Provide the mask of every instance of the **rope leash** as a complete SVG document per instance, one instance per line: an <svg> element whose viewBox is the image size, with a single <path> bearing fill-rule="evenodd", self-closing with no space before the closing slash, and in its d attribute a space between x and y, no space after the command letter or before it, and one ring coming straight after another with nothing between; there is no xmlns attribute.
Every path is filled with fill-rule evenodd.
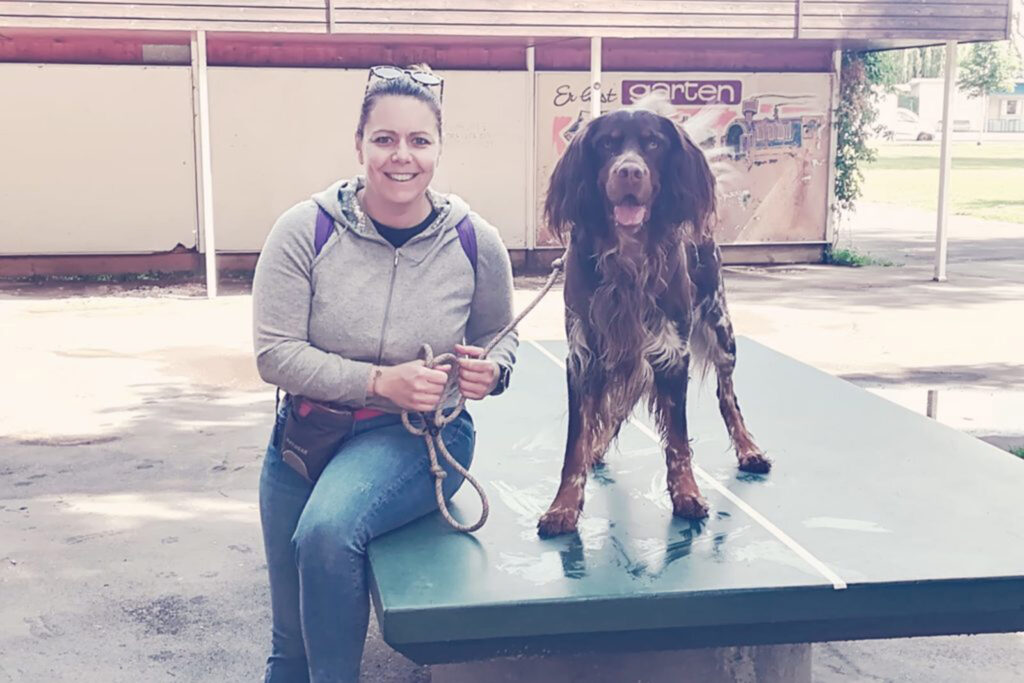
<svg viewBox="0 0 1024 683"><path fill-rule="evenodd" d="M427 446L430 463L430 471L434 478L436 498L440 512L447 523L456 530L466 532L476 531L484 525L489 515L489 503L482 485L449 452L442 437L442 428L456 420L464 408L466 397L457 390L458 357L453 353L445 353L435 358L430 345L424 344L421 350L421 356L426 366L432 369L441 365L450 364L444 395L453 389L459 394L459 400L451 413L445 416L440 405L431 413L418 413L423 423L422 427L412 424L409 411L401 412L401 421L409 433L423 437ZM471 525L461 524L450 514L443 493L443 481L447 474L439 464L438 453L474 487L480 497L482 508L479 520ZM565 254L552 263L552 269L547 281L533 301L500 332L485 348L479 358L484 360L499 341L512 332L522 319L534 309L553 286L564 266Z"/></svg>

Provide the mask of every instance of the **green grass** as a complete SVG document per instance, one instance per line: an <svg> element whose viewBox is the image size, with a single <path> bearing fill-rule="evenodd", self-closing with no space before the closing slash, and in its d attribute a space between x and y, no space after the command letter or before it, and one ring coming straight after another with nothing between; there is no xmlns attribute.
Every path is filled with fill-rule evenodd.
<svg viewBox="0 0 1024 683"><path fill-rule="evenodd" d="M831 249L826 253L826 263L834 265L853 267L859 267L872 265L883 266L894 266L894 262L884 259L880 259L866 254L862 254L853 249L845 248Z"/></svg>
<svg viewBox="0 0 1024 683"><path fill-rule="evenodd" d="M1024 223L1024 142L986 141L981 146L973 142L954 142L952 148L951 200L953 213L986 219ZM865 175L863 201L897 204L935 211L938 199L939 143L883 144L878 147L878 159L863 170Z"/></svg>
<svg viewBox="0 0 1024 683"><path fill-rule="evenodd" d="M1017 447L1010 449L1010 452L1020 458L1024 459L1024 447Z"/></svg>
<svg viewBox="0 0 1024 683"><path fill-rule="evenodd" d="M149 282L158 282L163 280L193 276L192 271L171 272L155 271L151 270L146 272L134 273L63 275L42 275L16 276L12 278L0 278L26 282L62 282L99 284Z"/></svg>

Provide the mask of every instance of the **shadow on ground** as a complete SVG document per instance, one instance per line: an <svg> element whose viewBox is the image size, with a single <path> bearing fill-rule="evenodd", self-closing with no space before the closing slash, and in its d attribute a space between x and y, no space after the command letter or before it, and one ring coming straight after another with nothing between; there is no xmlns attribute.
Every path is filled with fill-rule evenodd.
<svg viewBox="0 0 1024 683"><path fill-rule="evenodd" d="M0 551L0 585L5 596L0 641L0 681L68 681L72 671L88 672L87 681L238 681L259 679L269 644L269 601L255 492L273 414L273 393L269 388L260 392L190 391L176 384L133 385L143 398L139 404L112 406L109 411L134 415L111 433L0 439L0 529L5 540ZM393 652L381 641L374 622L363 665L373 681L426 681L426 671Z"/></svg>

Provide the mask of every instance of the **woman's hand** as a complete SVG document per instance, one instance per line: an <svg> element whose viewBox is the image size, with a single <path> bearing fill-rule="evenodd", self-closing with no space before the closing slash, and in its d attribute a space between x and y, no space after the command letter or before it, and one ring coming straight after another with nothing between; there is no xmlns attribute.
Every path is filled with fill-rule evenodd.
<svg viewBox="0 0 1024 683"><path fill-rule="evenodd" d="M457 354L468 358L459 358L459 389L464 396L469 399L480 400L489 395L495 388L499 379L499 367L496 362L484 359L479 359L484 350L480 347L457 344L455 348Z"/></svg>
<svg viewBox="0 0 1024 683"><path fill-rule="evenodd" d="M407 411L428 412L435 410L443 394L448 377L449 365L443 365L433 369L427 368L421 359L398 365L380 368L380 374L375 381L371 378L371 386L376 394L385 398Z"/></svg>

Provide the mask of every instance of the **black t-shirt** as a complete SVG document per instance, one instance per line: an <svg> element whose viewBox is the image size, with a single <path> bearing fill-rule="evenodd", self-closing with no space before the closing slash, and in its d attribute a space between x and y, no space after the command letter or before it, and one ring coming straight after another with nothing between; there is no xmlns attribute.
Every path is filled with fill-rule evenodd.
<svg viewBox="0 0 1024 683"><path fill-rule="evenodd" d="M430 214L421 222L415 226L408 228L395 228L382 224L371 218L372 222L379 234L396 248L400 248L411 239L422 232L431 225L438 216L438 212L432 208Z"/></svg>

